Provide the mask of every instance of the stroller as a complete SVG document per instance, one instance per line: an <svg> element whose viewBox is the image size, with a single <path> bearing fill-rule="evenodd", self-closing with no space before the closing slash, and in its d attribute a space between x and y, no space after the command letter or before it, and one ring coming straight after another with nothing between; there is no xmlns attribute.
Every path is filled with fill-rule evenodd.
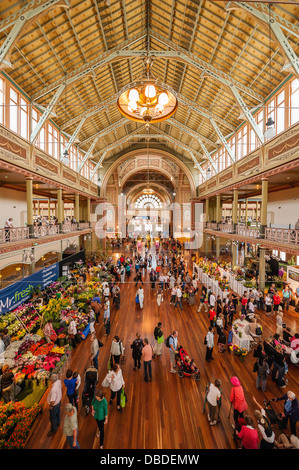
<svg viewBox="0 0 299 470"><path fill-rule="evenodd" d="M269 418L270 424L274 427L279 427L281 423L282 417L281 419L281 415L276 412L271 404L271 400L264 400L264 407L268 420Z"/></svg>
<svg viewBox="0 0 299 470"><path fill-rule="evenodd" d="M176 356L176 363L178 367L177 375L181 378L185 376L189 377L192 376L197 381L201 380L200 379L200 371L189 357L186 352L182 346L180 346L178 350L178 354Z"/></svg>
<svg viewBox="0 0 299 470"><path fill-rule="evenodd" d="M87 415L89 413L92 401L95 395L96 385L98 381L98 372L96 368L92 366L90 366L85 372L85 378L84 387L82 395L82 403Z"/></svg>

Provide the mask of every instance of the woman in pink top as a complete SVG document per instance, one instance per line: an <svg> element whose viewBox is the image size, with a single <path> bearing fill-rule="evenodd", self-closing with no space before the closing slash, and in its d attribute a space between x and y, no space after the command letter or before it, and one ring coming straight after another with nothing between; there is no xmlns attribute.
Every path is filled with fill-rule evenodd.
<svg viewBox="0 0 299 470"><path fill-rule="evenodd" d="M235 376L231 378L231 382L233 386L231 390L230 399L231 404L234 408L234 419L235 423L236 423L239 417L243 417L243 414L245 410L247 410L248 406L245 399L244 394L243 388L239 380L239 379Z"/></svg>
<svg viewBox="0 0 299 470"><path fill-rule="evenodd" d="M258 432L253 426L253 421L251 417L246 415L245 420L246 424L242 426L240 432L236 431L236 433L237 437L241 439L242 447L242 449L258 449L259 443L259 439Z"/></svg>

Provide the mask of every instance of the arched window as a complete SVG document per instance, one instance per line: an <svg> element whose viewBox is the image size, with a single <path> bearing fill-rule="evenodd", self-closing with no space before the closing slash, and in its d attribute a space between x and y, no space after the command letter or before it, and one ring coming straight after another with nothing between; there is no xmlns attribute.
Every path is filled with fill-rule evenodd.
<svg viewBox="0 0 299 470"><path fill-rule="evenodd" d="M163 206L162 202L159 197L158 197L154 195L143 195L139 197L135 203L135 208L141 209L146 208L162 208Z"/></svg>

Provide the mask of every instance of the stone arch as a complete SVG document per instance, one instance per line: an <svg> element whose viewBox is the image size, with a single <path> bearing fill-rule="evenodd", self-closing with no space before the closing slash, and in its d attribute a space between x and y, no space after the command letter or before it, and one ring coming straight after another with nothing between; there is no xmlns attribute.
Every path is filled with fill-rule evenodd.
<svg viewBox="0 0 299 470"><path fill-rule="evenodd" d="M164 172L164 174L171 178L172 173L167 166L171 167L171 164L176 164L186 177L190 186L190 197L196 197L196 184L192 174L187 165L180 161L181 160L168 152L158 149L150 149L149 155L147 149L139 149L137 150L130 151L121 156L113 163L110 166L103 177L103 181L101 187L100 194L102 197L106 197L107 184L110 178L119 167L121 164L125 164L131 175L136 173L140 169L136 163L138 158L143 159L146 157L150 159L160 159L161 163L159 169ZM132 166L130 168L130 162ZM156 170L156 167L152 168Z"/></svg>

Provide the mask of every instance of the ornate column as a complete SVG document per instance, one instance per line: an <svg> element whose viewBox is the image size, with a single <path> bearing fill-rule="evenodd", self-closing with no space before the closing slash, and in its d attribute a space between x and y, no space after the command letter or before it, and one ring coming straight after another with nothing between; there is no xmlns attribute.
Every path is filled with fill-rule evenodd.
<svg viewBox="0 0 299 470"><path fill-rule="evenodd" d="M90 227L91 217L91 198L88 197L87 200L87 208L86 219L87 217L86 223L87 221Z"/></svg>
<svg viewBox="0 0 299 470"><path fill-rule="evenodd" d="M238 189L235 188L234 191L233 195L232 212L232 219L233 229L235 233L237 227L238 221Z"/></svg>
<svg viewBox="0 0 299 470"><path fill-rule="evenodd" d="M266 272L265 261L265 257L266 249L264 248L260 248L259 251L259 286L262 292L265 288L265 276Z"/></svg>
<svg viewBox="0 0 299 470"><path fill-rule="evenodd" d="M57 191L57 214L59 227L59 231L62 232L62 227L64 219L64 212L62 194L62 189L59 188Z"/></svg>
<svg viewBox="0 0 299 470"><path fill-rule="evenodd" d="M216 195L216 223L219 224L222 222L222 212L221 197L220 195Z"/></svg>
<svg viewBox="0 0 299 470"><path fill-rule="evenodd" d="M26 178L26 189L27 209L27 227L29 227L29 236L30 238L34 237L34 233L33 214L33 179L31 178Z"/></svg>
<svg viewBox="0 0 299 470"><path fill-rule="evenodd" d="M260 232L263 236L265 232L265 228L267 227L267 215L268 195L268 179L264 178L266 179L262 179L262 196L261 207L260 226Z"/></svg>
<svg viewBox="0 0 299 470"><path fill-rule="evenodd" d="M79 226L80 214L79 210L80 206L80 203L79 194L75 194L75 201L74 210L74 214L76 221L78 228Z"/></svg>

